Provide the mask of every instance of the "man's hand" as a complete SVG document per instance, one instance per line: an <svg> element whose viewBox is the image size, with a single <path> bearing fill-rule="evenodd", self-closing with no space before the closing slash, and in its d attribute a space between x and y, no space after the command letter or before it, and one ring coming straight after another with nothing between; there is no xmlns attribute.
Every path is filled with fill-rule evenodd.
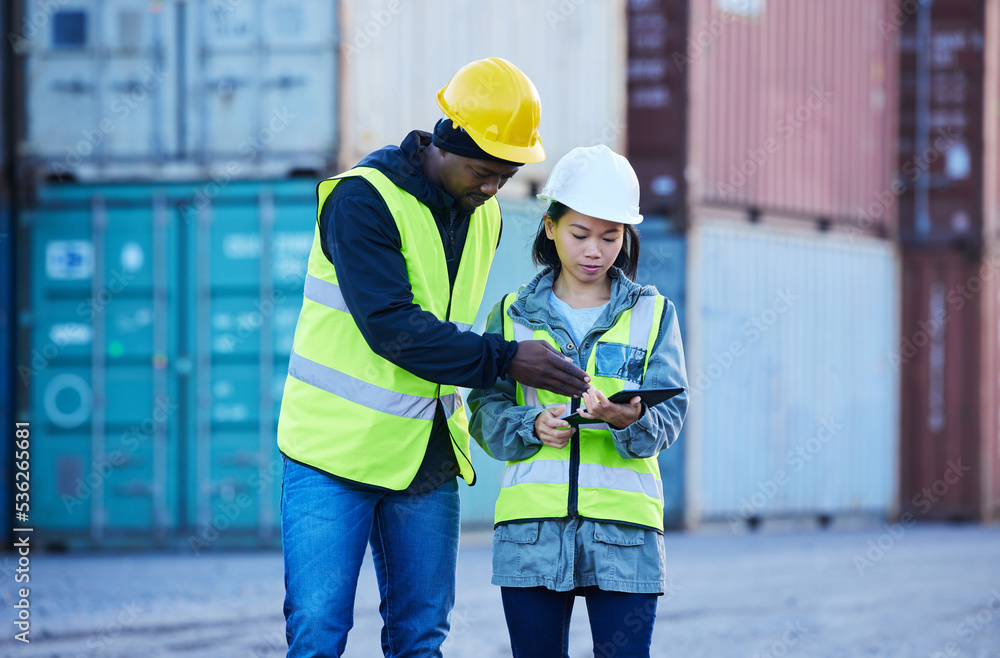
<svg viewBox="0 0 1000 658"><path fill-rule="evenodd" d="M618 404L611 402L599 389L592 388L582 396L585 408L577 411L580 416L588 419L603 420L615 429L623 429L640 418L643 413L641 398L637 395L631 398L629 404Z"/></svg>
<svg viewBox="0 0 1000 658"><path fill-rule="evenodd" d="M544 445L558 449L564 448L568 443L575 429L560 418L565 413L566 405L560 405L559 407L546 409L535 418L534 432Z"/></svg>
<svg viewBox="0 0 1000 658"><path fill-rule="evenodd" d="M563 355L543 340L518 341L517 350L507 371L510 377L523 385L545 390L561 395L579 397L588 389L589 377L585 371L574 365L571 359Z"/></svg>

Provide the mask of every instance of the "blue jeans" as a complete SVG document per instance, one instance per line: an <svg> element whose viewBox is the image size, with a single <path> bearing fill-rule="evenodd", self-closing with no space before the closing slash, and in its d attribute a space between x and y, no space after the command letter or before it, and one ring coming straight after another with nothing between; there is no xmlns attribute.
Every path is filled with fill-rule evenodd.
<svg viewBox="0 0 1000 658"><path fill-rule="evenodd" d="M574 600L577 595L585 596L594 646L594 658L648 658L658 595L605 591L595 587L586 587L571 591L559 592L542 587L501 587L501 594L514 658L568 658L569 629Z"/></svg>
<svg viewBox="0 0 1000 658"><path fill-rule="evenodd" d="M383 619L381 640L384 656L441 656L440 647L448 633L455 596L455 580L460 519L458 486L455 478L424 495L381 491L333 478L285 458L281 506L285 588L284 610L289 657L342 656L353 621L353 611L358 578L366 547L370 543L381 596L380 612Z"/></svg>

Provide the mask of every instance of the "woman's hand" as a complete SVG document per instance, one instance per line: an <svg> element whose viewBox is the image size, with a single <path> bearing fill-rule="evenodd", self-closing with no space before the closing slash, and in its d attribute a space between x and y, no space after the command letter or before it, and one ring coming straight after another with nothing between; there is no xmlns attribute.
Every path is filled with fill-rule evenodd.
<svg viewBox="0 0 1000 658"><path fill-rule="evenodd" d="M547 408L536 417L534 429L535 435L541 440L544 445L558 449L565 448L576 428L568 425L561 417L566 412L566 404L553 408Z"/></svg>
<svg viewBox="0 0 1000 658"><path fill-rule="evenodd" d="M602 420L615 429L623 429L640 418L642 414L642 407L641 398L637 395L632 398L628 404L618 404L612 402L599 390L591 386L582 396L585 409L577 410L580 416L589 419Z"/></svg>

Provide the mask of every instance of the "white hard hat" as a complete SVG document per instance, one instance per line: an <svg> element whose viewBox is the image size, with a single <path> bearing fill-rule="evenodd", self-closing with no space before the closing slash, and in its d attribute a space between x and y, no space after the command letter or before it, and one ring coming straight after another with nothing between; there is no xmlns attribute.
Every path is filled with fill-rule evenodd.
<svg viewBox="0 0 1000 658"><path fill-rule="evenodd" d="M639 211L639 184L635 173L626 158L614 152L604 144L595 146L574 148L556 163L541 193L536 197L550 202L557 201L582 214L609 221L626 224L639 224L643 219Z"/></svg>

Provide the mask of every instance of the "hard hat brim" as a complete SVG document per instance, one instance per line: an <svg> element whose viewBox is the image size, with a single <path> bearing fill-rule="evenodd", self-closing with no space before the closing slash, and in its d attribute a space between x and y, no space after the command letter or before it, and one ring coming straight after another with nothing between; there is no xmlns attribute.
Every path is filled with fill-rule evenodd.
<svg viewBox="0 0 1000 658"><path fill-rule="evenodd" d="M581 214L616 223L632 225L639 225L643 220L642 214L630 215L622 215L621 213L609 212L602 209L590 208L584 203L575 202L572 200L564 201L552 195L548 194L545 189L540 193L536 194L536 198L549 203L556 202L561 203L567 207Z"/></svg>

